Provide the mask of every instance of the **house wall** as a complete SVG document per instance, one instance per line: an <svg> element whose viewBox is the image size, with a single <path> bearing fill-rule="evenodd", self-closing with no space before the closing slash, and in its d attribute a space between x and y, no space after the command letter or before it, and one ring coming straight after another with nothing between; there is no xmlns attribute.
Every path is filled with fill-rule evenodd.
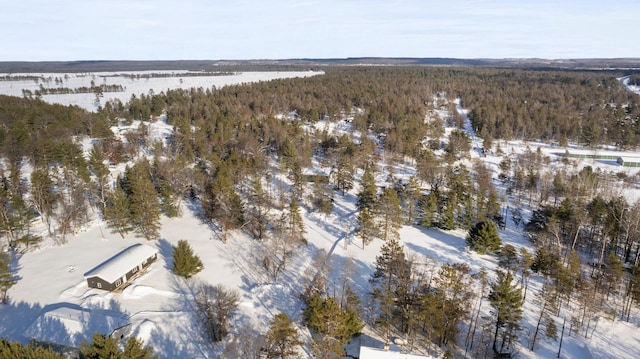
<svg viewBox="0 0 640 359"><path fill-rule="evenodd" d="M98 277L91 277L87 278L88 287L93 288L111 291L117 288L116 287L114 283L110 283ZM100 287L97 285L100 284Z"/></svg>
<svg viewBox="0 0 640 359"><path fill-rule="evenodd" d="M123 285L127 282L136 274L140 271L150 266L150 264L157 260L157 253L155 254L133 268L132 268L127 272L123 275L126 280L122 282L122 277L113 283L108 282L99 277L93 277L87 278L88 286L91 288L104 289L102 290L112 291ZM120 284L116 285L118 280L120 280ZM100 283L102 287L98 287L98 283Z"/></svg>

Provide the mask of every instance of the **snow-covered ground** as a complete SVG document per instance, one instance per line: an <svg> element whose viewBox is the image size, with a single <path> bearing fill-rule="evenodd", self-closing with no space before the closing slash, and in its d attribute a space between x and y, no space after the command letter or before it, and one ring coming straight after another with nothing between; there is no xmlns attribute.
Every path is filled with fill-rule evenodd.
<svg viewBox="0 0 640 359"><path fill-rule="evenodd" d="M131 324L131 333L154 347L161 358L210 358L220 355L220 349L209 344L198 334L192 298L199 283L220 284L237 289L240 295L240 304L233 318L232 336L249 325L264 333L275 313L284 312L301 324L302 301L298 298L308 274L318 271L312 259L319 255L329 257L333 270L328 282L337 286L342 276L348 273L354 289L364 295L369 289L369 279L382 242L377 240L365 247L354 236L357 187L344 196L335 193L334 213L328 216L303 211L308 245L300 250L277 281L270 280L260 265L263 254L262 244L239 232L232 233L226 244L219 240L216 231L198 218L199 204L191 202L183 202L181 218L162 218L161 238L151 243L129 234L124 238L111 232L100 219L96 219L83 231L69 238L65 245L57 245L48 239L38 248L18 256L14 263L19 282L8 291L10 303L0 307L0 336L26 342L30 326L44 312L52 308L68 307L115 313L127 318ZM640 358L640 332L638 328L640 313L634 310L631 324L601 317L589 339L580 334L564 335L561 358ZM405 225L400 231L401 241L407 253L438 266L444 263L466 263L475 271L485 268L490 272L497 266L495 257L482 255L467 250L465 243L466 232L460 230L446 231ZM96 289L89 289L83 274L114 254L135 243L145 243L159 249L159 259L151 265L148 271L120 293L111 293ZM520 334L519 358L548 358L557 356L558 343L540 340L534 353L527 349L538 311L532 302L528 300ZM204 263L204 270L188 281L171 273L172 247L181 239L187 240ZM557 164L566 149L543 144L502 141L501 146L506 153L523 153L527 147L534 152L538 148L551 158L551 165ZM531 247L530 243L512 222L500 232L503 244L512 244L516 247ZM382 348L382 340L367 328L364 335L357 338L348 346L350 355L358 356L357 345ZM637 170L624 168L611 161L585 160L575 159L576 166L588 165L612 172ZM321 121L314 125L337 133L350 131L348 121ZM171 129L163 120L150 124L151 134L163 139ZM497 178L497 166L502 157L489 153L484 156L477 150L472 152L473 158L481 158L492 166ZM396 178L407 178L416 173L412 165L399 163L394 170ZM533 275L528 292L534 294L541 286L540 279ZM381 162L377 180L381 185L387 179ZM88 325L79 331L89 339L95 326ZM467 126L475 148L481 148L481 143ZM205 79L196 76L199 86L222 86L214 83L202 84ZM149 92L136 84L131 86L141 93ZM69 99L50 98L46 101L76 101ZM169 78L160 78L161 86L165 86ZM59 331L59 326L40 330ZM309 341L308 332L302 331L303 337ZM457 108L463 116L466 110Z"/></svg>
<svg viewBox="0 0 640 359"><path fill-rule="evenodd" d="M213 89L228 85L272 80L282 78L305 77L323 74L323 72L311 71L251 72L226 73L208 76L184 76L190 72L182 70L174 71L153 71L74 73L0 73L0 94L23 97L23 90L29 90L33 92L39 90L41 86L45 88L66 88L75 89L83 87L119 85L123 86L123 91L117 92L104 92L101 100L97 103L95 93L55 94L42 95L42 101L67 105L76 105L89 111L96 111L99 105L104 105L108 100L117 99L124 103L128 101L133 94L138 97L142 94L159 93L168 89L191 88ZM163 74L163 77L149 77L155 74ZM31 77L38 77L37 81ZM27 75L30 79L24 79Z"/></svg>

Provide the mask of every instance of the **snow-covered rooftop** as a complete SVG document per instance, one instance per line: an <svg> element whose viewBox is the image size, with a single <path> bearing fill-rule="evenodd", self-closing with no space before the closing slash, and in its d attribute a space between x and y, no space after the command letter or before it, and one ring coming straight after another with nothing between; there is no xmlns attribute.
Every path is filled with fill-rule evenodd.
<svg viewBox="0 0 640 359"><path fill-rule="evenodd" d="M147 245L138 243L131 246L125 249L84 274L84 278L99 277L108 282L112 283L124 275L130 270L158 252L156 248L151 247Z"/></svg>
<svg viewBox="0 0 640 359"><path fill-rule="evenodd" d="M361 346L359 358L364 359L428 359L432 357L428 356L424 356L409 354L402 353L397 351L374 348L363 346Z"/></svg>
<svg viewBox="0 0 640 359"><path fill-rule="evenodd" d="M81 308L75 308L67 306L63 306L45 312L36 319L27 329L24 333L25 337L42 342L44 342L71 347L78 347L83 340L88 338L96 332L105 335L109 335L115 330L129 324L125 316L105 313L95 310L89 310Z"/></svg>

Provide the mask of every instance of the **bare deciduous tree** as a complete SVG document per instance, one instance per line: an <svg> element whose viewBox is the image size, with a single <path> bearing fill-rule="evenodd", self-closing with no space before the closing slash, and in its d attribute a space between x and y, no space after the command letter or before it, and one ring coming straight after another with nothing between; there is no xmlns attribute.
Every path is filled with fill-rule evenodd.
<svg viewBox="0 0 640 359"><path fill-rule="evenodd" d="M198 320L201 321L204 337L212 342L219 342L228 334L230 324L228 320L237 306L239 298L239 294L234 290L228 289L221 285L212 286L204 284L197 289L195 297L195 303Z"/></svg>

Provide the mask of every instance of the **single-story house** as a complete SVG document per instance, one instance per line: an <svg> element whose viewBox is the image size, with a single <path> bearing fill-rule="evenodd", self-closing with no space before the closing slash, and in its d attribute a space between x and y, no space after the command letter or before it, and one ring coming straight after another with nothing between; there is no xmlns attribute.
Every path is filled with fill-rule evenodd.
<svg viewBox="0 0 640 359"><path fill-rule="evenodd" d="M398 348L388 348L382 349L360 346L359 359L431 359L431 356L424 356L404 353L400 352Z"/></svg>
<svg viewBox="0 0 640 359"><path fill-rule="evenodd" d="M105 261L86 273L84 275L90 288L96 288L111 291L121 288L133 277L139 274L140 271L148 267L151 263L157 259L158 250L150 246L142 244L135 244L123 250Z"/></svg>
<svg viewBox="0 0 640 359"><path fill-rule="evenodd" d="M60 303L47 307L22 334L33 343L42 346L49 347L68 358L78 358L80 344L85 340L90 343L93 334L98 333L106 337L110 336L122 340L130 335L130 322L123 313L98 309L90 310L68 303Z"/></svg>

